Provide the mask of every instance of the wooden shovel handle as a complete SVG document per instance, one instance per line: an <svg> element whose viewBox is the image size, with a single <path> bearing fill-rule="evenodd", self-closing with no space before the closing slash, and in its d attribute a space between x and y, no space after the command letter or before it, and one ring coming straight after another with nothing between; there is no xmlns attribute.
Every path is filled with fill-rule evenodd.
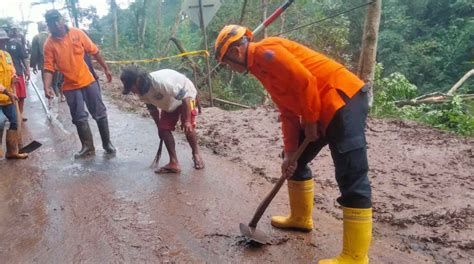
<svg viewBox="0 0 474 264"><path fill-rule="evenodd" d="M160 138L159 148L158 149L154 159L151 165L149 166L152 168L156 166L158 164L161 157L162 150L163 144L163 139Z"/></svg>
<svg viewBox="0 0 474 264"><path fill-rule="evenodd" d="M291 176L292 175L288 175L284 172L270 192L259 205L254 215L249 224L250 227L256 227L263 214L267 208L270 203L278 192L283 184L287 178ZM291 164L297 161L310 142L309 140L305 139L291 159L289 164Z"/></svg>
<svg viewBox="0 0 474 264"><path fill-rule="evenodd" d="M22 132L22 114L21 115L19 105L17 100L11 100L15 102L14 103L16 110L17 116L16 114L17 120L17 132L20 136Z"/></svg>

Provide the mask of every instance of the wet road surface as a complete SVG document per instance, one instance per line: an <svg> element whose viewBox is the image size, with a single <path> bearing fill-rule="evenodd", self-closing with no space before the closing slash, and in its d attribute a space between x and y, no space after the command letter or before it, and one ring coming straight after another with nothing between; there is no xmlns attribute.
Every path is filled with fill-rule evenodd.
<svg viewBox="0 0 474 264"><path fill-rule="evenodd" d="M244 262L307 263L337 254L341 247L342 222L321 212L314 211L315 229L312 233L286 232L272 228L269 219L271 214L287 212L287 194L285 185L260 221L259 228L274 237L274 245L255 247L250 245L240 236L239 223L249 221L260 201L272 187L270 183L252 174L251 170L226 160L204 149L205 169L198 172L192 168L190 148L182 135L177 135L177 150L182 168L181 174L156 174L149 167L158 145L157 131L153 122L138 115L121 111L106 99L108 110L112 141L119 151L115 156L107 156L102 149L97 127L93 119L89 120L95 140L96 155L82 160L74 160L73 153L81 147L74 128L71 123L67 105L54 103L54 121L49 123L34 92L30 89L26 109L27 121L24 126L24 143L34 139L44 144L26 160L13 161L0 159L0 263L133 263L182 262L240 263ZM373 263L426 263L421 254L400 252L388 243L392 238L376 231L370 255ZM164 151L160 165L164 164L168 158Z"/></svg>

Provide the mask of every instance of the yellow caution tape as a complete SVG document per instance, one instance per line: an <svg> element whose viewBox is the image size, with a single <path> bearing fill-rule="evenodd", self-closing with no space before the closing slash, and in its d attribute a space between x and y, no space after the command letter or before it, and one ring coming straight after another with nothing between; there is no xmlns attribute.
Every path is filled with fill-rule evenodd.
<svg viewBox="0 0 474 264"><path fill-rule="evenodd" d="M143 63L156 62L169 59L187 56L203 55L207 57L209 54L207 50L199 50L197 51L193 51L182 53L175 55L166 57L154 58L150 59L134 60L114 61L106 61L106 63L111 64L124 64Z"/></svg>

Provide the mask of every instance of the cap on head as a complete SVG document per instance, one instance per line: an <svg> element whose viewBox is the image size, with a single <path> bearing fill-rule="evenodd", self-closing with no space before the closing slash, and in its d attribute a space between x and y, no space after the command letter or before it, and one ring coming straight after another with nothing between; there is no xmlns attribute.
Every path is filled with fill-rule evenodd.
<svg viewBox="0 0 474 264"><path fill-rule="evenodd" d="M227 25L219 33L215 43L215 58L218 62L222 62L223 58L231 44L239 40L245 36L252 40L253 35L251 31L247 28L239 25Z"/></svg>
<svg viewBox="0 0 474 264"><path fill-rule="evenodd" d="M141 73L141 70L135 65L130 65L125 67L124 67L120 76L120 78L124 86L123 87L122 94L126 95L130 93L133 85L135 84L137 80Z"/></svg>
<svg viewBox="0 0 474 264"><path fill-rule="evenodd" d="M56 22L59 18L62 18L62 16L58 10L54 9L47 11L44 16L45 18L46 23L52 23Z"/></svg>
<svg viewBox="0 0 474 264"><path fill-rule="evenodd" d="M0 28L0 40L5 40L9 39L9 37L6 31L5 30Z"/></svg>

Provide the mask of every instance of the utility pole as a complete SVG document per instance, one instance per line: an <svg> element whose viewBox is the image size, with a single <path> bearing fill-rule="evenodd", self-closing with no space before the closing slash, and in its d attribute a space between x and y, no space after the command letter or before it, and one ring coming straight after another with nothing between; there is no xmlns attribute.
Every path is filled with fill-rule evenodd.
<svg viewBox="0 0 474 264"><path fill-rule="evenodd" d="M203 33L204 40L205 50L208 50L208 46L207 35L204 24L203 9L202 0L199 0L199 14L200 26ZM206 61L207 73L207 77L209 90L210 104L212 108L213 106L213 101L212 88L211 71L209 59L209 56L205 56Z"/></svg>

